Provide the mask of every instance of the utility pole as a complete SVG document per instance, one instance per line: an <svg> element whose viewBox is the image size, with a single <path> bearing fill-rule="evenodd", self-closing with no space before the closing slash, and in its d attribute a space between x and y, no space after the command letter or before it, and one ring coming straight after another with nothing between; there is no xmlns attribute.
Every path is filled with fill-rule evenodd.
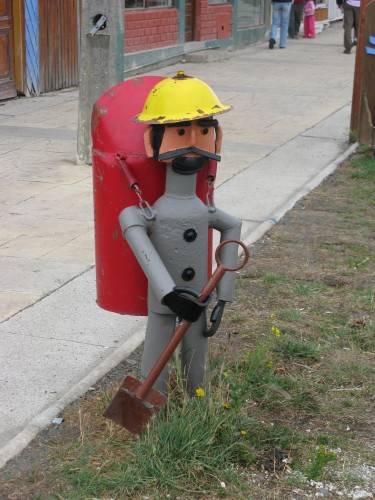
<svg viewBox="0 0 375 500"><path fill-rule="evenodd" d="M79 102L77 145L77 164L91 164L91 115L94 104L107 89L124 80L124 0L82 0L82 9L80 47L80 69Z"/></svg>

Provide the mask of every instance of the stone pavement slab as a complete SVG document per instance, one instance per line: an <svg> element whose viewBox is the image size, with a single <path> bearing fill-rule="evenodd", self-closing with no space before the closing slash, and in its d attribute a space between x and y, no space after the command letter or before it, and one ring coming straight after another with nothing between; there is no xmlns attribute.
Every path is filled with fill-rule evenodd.
<svg viewBox="0 0 375 500"><path fill-rule="evenodd" d="M71 280L63 287L6 321L0 323L0 351L1 355L0 394L0 449L12 438L36 415L51 404L92 370L105 358L115 351L117 347L127 339L131 338L145 323L145 317L125 317L102 310L96 305L95 288L95 273L93 269Z"/></svg>
<svg viewBox="0 0 375 500"><path fill-rule="evenodd" d="M87 266L81 263L75 262L64 263L64 266L59 262L17 257L0 257L0 272L3 292L16 292L36 295L38 299L49 294L53 291L59 288L76 276L87 270Z"/></svg>
<svg viewBox="0 0 375 500"><path fill-rule="evenodd" d="M24 138L31 138L54 139L75 141L76 135L76 130L62 130L58 128L54 129L46 128L35 128L34 126L30 126L4 125L0 125L0 132L1 136L11 138L16 138L19 142L18 146L24 146ZM21 137L23 138L21 143Z"/></svg>

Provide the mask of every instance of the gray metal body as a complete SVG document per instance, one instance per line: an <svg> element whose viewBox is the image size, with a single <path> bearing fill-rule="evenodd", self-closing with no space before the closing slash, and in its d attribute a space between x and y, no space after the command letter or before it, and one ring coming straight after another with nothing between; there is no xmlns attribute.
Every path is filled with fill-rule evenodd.
<svg viewBox="0 0 375 500"><path fill-rule="evenodd" d="M162 298L173 290L174 286L188 286L198 291L202 289L208 278L208 229L212 228L221 232L221 241L231 239L240 239L241 221L220 209L210 210L196 195L196 174L182 175L174 172L168 164L165 193L156 202L152 208L153 217L150 221L139 207L131 206L122 211L119 218L123 236L129 244L148 279L148 305L149 313L142 365L142 376L146 376L160 355L175 327L176 318L169 308L161 303ZM208 361L208 339L202 334L206 326L206 319L204 314L192 325L181 343L181 360L183 372L190 393L203 384L207 373ZM217 288L217 299L225 301L233 300L235 273L226 273ZM221 254L221 260L229 266L234 267L237 261L238 249L236 245L226 245ZM167 391L168 370L166 368L155 384L155 388L163 392ZM190 229L194 229L197 235L193 241L187 241L183 234ZM182 274L188 268L192 269L196 272L192 279L184 280Z"/></svg>

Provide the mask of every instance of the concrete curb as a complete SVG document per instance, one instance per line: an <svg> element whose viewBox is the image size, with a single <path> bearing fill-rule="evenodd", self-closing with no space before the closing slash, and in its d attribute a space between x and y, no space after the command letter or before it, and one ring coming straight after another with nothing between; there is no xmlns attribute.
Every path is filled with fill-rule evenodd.
<svg viewBox="0 0 375 500"><path fill-rule="evenodd" d="M144 329L143 327L120 346L112 353L98 366L73 387L61 398L32 419L9 443L0 450L0 469L10 460L20 453L36 437L38 433L49 425L52 419L58 415L67 405L74 401L87 392L90 387L133 352L144 341ZM313 190L357 149L359 143L355 143L348 148L344 153L320 172L292 196L284 205L280 206L274 214L269 217L243 238L244 243L249 246L257 241L270 229L303 197Z"/></svg>
<svg viewBox="0 0 375 500"><path fill-rule="evenodd" d="M299 190L283 205L278 208L273 215L269 216L268 219L261 223L247 235L242 239L247 247L251 245L257 241L281 219L299 200L305 196L322 183L323 180L335 171L338 166L354 153L358 146L357 142L350 146L347 150L334 161L332 162L309 181Z"/></svg>
<svg viewBox="0 0 375 500"><path fill-rule="evenodd" d="M127 357L143 342L145 330L143 327L129 339L120 346L79 382L74 386L62 397L53 404L34 417L12 440L0 450L0 469L10 460L20 453L24 449L28 446L31 441L36 437L39 432L51 424L51 420L57 416L66 406L74 401L87 392L89 388Z"/></svg>

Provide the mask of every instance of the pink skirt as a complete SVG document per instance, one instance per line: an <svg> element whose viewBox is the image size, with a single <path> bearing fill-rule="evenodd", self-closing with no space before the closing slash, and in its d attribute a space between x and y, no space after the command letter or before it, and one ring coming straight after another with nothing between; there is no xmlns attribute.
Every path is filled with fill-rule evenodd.
<svg viewBox="0 0 375 500"><path fill-rule="evenodd" d="M315 16L313 15L311 16L305 16L304 19L304 37L307 38L315 38L316 33L315 30Z"/></svg>

